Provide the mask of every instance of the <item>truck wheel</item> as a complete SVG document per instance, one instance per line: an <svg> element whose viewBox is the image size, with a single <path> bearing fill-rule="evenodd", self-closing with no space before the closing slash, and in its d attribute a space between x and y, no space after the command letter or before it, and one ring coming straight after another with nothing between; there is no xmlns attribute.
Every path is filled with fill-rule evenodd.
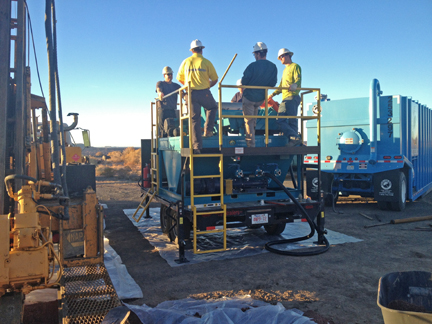
<svg viewBox="0 0 432 324"><path fill-rule="evenodd" d="M278 235L282 233L285 229L286 225L286 223L280 223L278 224L264 225L264 227L267 233L271 235Z"/></svg>
<svg viewBox="0 0 432 324"><path fill-rule="evenodd" d="M165 205L161 205L160 212L160 221L161 229L164 234L168 234L168 233L169 225L168 227L169 221L169 217L167 213L169 209Z"/></svg>
<svg viewBox="0 0 432 324"><path fill-rule="evenodd" d="M395 211L400 211L404 210L406 206L407 188L407 184L405 174L402 172L400 172L399 177L399 189L397 193L397 201L395 201L391 202L391 209Z"/></svg>

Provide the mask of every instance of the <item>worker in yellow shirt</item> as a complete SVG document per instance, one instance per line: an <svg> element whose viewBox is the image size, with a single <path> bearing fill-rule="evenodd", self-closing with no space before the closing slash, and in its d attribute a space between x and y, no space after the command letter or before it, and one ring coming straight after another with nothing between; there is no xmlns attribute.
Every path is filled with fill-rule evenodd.
<svg viewBox="0 0 432 324"><path fill-rule="evenodd" d="M213 136L213 131L215 124L215 120L218 106L209 89L215 85L218 80L218 76L214 67L210 61L203 57L202 52L204 45L197 39L191 42L190 50L193 54L182 62L176 79L182 84L186 86L190 80L192 89L191 100L192 106L190 111L192 122L192 128L191 132L192 136L193 153L197 154L201 153L202 145L201 122L201 106L206 110L206 119L204 127L204 136L207 137Z"/></svg>
<svg viewBox="0 0 432 324"><path fill-rule="evenodd" d="M296 90L301 87L301 67L292 61L293 52L290 51L286 48L281 48L278 53L278 58L285 67L279 87L285 87L290 89L276 89L268 98L268 100L282 92L283 97L278 112L278 116L298 116L298 109L301 99L299 95L300 90ZM282 119L277 119L276 121L279 127L287 138L287 146L296 146L302 144L301 138L298 133L298 119L290 118L288 119L284 118Z"/></svg>

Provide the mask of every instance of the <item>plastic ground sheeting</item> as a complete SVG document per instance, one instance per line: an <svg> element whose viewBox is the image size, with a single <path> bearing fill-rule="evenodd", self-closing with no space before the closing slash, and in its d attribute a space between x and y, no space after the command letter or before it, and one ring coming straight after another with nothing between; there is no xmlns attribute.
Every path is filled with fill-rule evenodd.
<svg viewBox="0 0 432 324"><path fill-rule="evenodd" d="M213 300L197 300L190 298L174 301L167 301L160 304L153 308L146 306L145 304L141 306L124 304L138 316L143 323L152 324L196 324L200 323L213 324L286 324L317 324L308 317L302 316L303 312L296 309L287 310L280 302L275 305L271 305L265 302L251 299L249 295L236 298L224 298Z"/></svg>
<svg viewBox="0 0 432 324"><path fill-rule="evenodd" d="M135 209L127 209L123 211L126 215L148 241L158 250L160 254L168 263L172 267L215 260L228 259L254 255L267 252L264 247L267 242L276 240L287 239L304 236L310 233L310 228L307 222L292 223L288 223L284 232L280 235L268 235L263 228L255 229L236 228L227 230L227 251L221 252L201 254L193 254L193 250L185 250L185 256L189 262L178 264L174 260L178 258L178 248L174 243L170 242L167 236L162 233L159 220L160 208L150 208L150 214L151 218L143 218L137 223L132 217ZM200 235L197 242L198 246L203 249L212 249L217 248L220 243L222 238L220 233L212 234ZM331 245L338 244L360 242L362 240L343 234L334 231L328 230L326 237ZM317 239L317 233L311 239L290 244L277 245L277 249L288 250L311 247L318 247L314 243Z"/></svg>
<svg viewBox="0 0 432 324"><path fill-rule="evenodd" d="M116 252L109 244L109 240L106 238L104 238L104 246L105 250L104 259L104 263L110 277L119 299L123 299L142 298L143 294L141 289L128 272L120 257Z"/></svg>

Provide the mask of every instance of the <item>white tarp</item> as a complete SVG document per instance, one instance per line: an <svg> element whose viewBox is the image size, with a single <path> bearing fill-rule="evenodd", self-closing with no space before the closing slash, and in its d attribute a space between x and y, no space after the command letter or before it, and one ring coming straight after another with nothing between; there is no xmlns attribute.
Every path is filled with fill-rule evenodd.
<svg viewBox="0 0 432 324"><path fill-rule="evenodd" d="M109 240L106 238L104 238L104 246L105 250L104 259L104 263L119 298L119 299L123 299L142 298L143 294L141 289L128 272L120 257L116 252L109 244Z"/></svg>
<svg viewBox="0 0 432 324"><path fill-rule="evenodd" d="M307 222L292 223L288 223L284 232L280 235L268 235L263 228L257 229L234 228L227 230L227 251L221 252L201 254L193 254L193 250L185 250L186 259L190 262L180 264L175 262L178 257L178 247L174 243L170 242L167 236L162 233L159 220L160 208L150 208L150 214L151 218L146 218L142 217L138 223L132 218L135 209L127 209L123 211L126 215L148 241L158 250L160 254L168 263L172 267L214 260L218 260L235 258L254 255L267 252L264 247L267 242L276 240L287 239L298 237L302 237L310 233L310 228ZM360 242L361 240L335 231L327 230L326 237L331 245L338 244ZM203 248L213 249L217 243L219 245L222 239L220 233L201 235L198 238L198 245ZM317 233L315 236L307 240L290 244L279 245L275 248L288 250L309 247L318 247L313 242L317 240Z"/></svg>
<svg viewBox="0 0 432 324"><path fill-rule="evenodd" d="M153 308L146 306L145 304L141 306L124 304L138 316L143 323L151 324L203 324L267 324L316 324L310 318L303 316L303 312L296 309L287 310L280 302L275 305L271 305L262 301L254 300L249 296L244 296L235 298L224 298L213 300L196 300L192 298L172 301L166 301Z"/></svg>

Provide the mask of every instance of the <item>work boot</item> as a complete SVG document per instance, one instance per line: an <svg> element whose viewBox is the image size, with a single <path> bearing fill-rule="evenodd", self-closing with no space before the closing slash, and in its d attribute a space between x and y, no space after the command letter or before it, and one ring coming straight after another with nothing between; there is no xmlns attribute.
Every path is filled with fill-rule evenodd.
<svg viewBox="0 0 432 324"><path fill-rule="evenodd" d="M210 137L214 136L214 134L211 130L210 132L204 132L203 137Z"/></svg>

